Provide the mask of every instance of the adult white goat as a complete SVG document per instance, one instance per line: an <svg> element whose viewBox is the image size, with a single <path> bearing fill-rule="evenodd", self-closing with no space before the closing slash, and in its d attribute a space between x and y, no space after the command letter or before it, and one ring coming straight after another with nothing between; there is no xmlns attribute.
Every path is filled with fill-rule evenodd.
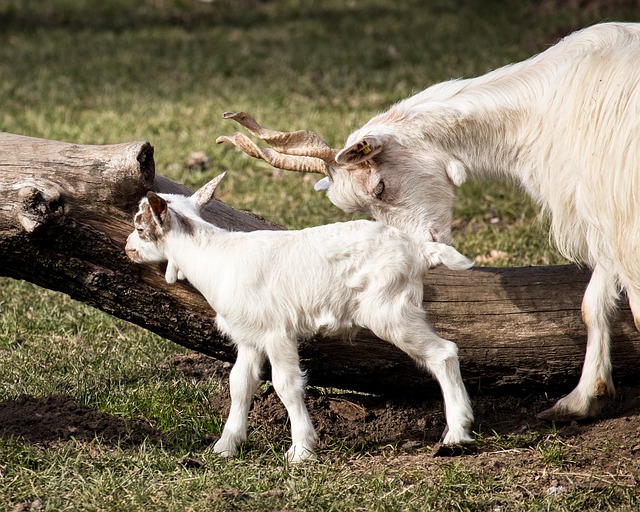
<svg viewBox="0 0 640 512"><path fill-rule="evenodd" d="M471 406L461 378L456 345L437 336L428 324L422 307L423 277L428 268L443 263L453 269L469 268L470 262L449 245L428 242L422 247L395 228L369 221L358 221L321 226L298 231L228 232L203 220L198 212L211 199L223 173L190 197L150 193L141 201L134 219L135 229L127 239L126 254L135 262L168 262L166 278L170 283L183 276L202 293L216 312L217 326L235 343L238 353L230 378L231 409L221 437L213 449L218 453L231 457L246 438L248 409L259 382L260 371L266 356L271 364L273 385L290 416L292 444L286 455L291 462L301 461L314 453L316 435L303 400L304 376L299 366L298 341L320 333L350 332L363 326L403 350L437 379L443 393L447 426L442 438L445 445L473 443L469 430L473 420Z"/></svg>
<svg viewBox="0 0 640 512"><path fill-rule="evenodd" d="M262 129L252 120L227 114L270 143L274 138L276 151L259 149L240 134L223 138L281 168L325 173L329 176L318 183L335 205L347 211L362 210L418 239L450 243L454 188L468 179L502 175L521 185L550 216L553 239L565 257L588 264L594 271L583 300L583 318L589 332L582 376L576 388L539 417L560 422L597 415L605 398L615 394L611 374L609 322L622 289L626 290L636 325L640 329L640 23L609 23L592 26L569 36L537 56L472 79L450 81L437 84L401 102L352 133L341 151L332 150L300 132L281 134Z"/></svg>

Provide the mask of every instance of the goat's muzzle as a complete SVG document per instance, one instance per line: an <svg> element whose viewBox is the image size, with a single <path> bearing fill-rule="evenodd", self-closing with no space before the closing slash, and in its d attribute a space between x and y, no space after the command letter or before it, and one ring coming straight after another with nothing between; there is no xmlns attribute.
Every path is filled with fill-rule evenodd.
<svg viewBox="0 0 640 512"><path fill-rule="evenodd" d="M137 249L133 246L131 239L133 233L127 238L127 242L125 248L125 253L129 259L136 263L140 263L140 260Z"/></svg>

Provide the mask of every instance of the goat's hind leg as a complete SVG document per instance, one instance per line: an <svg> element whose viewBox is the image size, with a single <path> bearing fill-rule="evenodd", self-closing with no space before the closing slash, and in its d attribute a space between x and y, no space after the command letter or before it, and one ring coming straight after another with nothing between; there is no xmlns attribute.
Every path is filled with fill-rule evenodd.
<svg viewBox="0 0 640 512"><path fill-rule="evenodd" d="M443 434L442 441L444 445L457 445L474 443L471 433L471 427L473 423L473 413L470 401L461 376L457 347L455 343L444 339L436 335L421 313L419 318L405 323L399 332L389 332L386 328L375 334L389 341L405 352L421 366L429 371L439 383L443 396L446 421L447 426Z"/></svg>
<svg viewBox="0 0 640 512"><path fill-rule="evenodd" d="M551 408L539 413L538 418L542 420L564 422L597 416L607 398L614 398L615 392L611 371L610 348L610 329L609 320L616 307L618 295L617 279L614 275L598 264L594 269L583 299L582 306L583 320L587 328L587 347L581 376L577 387L570 393L561 399Z"/></svg>
<svg viewBox="0 0 640 512"><path fill-rule="evenodd" d="M429 370L439 383L443 395L445 414L447 426L443 435L442 441L444 445L469 444L475 442L470 432L473 421L473 413L470 401L462 379L459 362L457 346L452 342L435 336L429 340L429 353L421 364Z"/></svg>
<svg viewBox="0 0 640 512"><path fill-rule="evenodd" d="M248 416L251 401L260 383L260 372L266 356L249 345L237 344L238 353L236 361L231 371L229 382L231 401L231 408L221 436L214 446L214 452L227 457L234 456L240 444L246 441Z"/></svg>

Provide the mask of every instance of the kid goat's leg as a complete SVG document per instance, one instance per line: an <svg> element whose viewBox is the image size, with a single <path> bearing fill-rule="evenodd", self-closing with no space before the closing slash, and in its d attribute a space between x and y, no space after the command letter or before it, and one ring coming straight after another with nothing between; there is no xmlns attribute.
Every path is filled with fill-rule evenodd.
<svg viewBox="0 0 640 512"><path fill-rule="evenodd" d="M380 338L388 340L406 353L422 367L426 368L435 378L439 383L443 395L445 414L447 426L444 432L442 441L445 445L466 444L474 442L470 432L473 421L473 413L470 401L461 376L458 355L457 344L436 336L421 312L419 319L415 313L412 320L405 320L402 326L387 326L378 332L374 331Z"/></svg>
<svg viewBox="0 0 640 512"><path fill-rule="evenodd" d="M298 351L295 341L285 339L280 342L268 344L268 354L272 369L272 381L276 392L283 403L288 413L291 425L292 444L287 453L287 459L291 462L300 462L314 455L317 439L316 434L304 401L304 392L305 378L300 368Z"/></svg>
<svg viewBox="0 0 640 512"><path fill-rule="evenodd" d="M415 337L414 343L408 346L407 352L422 366L427 368L438 381L443 395L445 414L447 426L444 432L442 442L446 445L474 443L470 430L473 423L473 413L470 401L462 379L459 362L457 344L437 336L425 322L422 328L422 332Z"/></svg>
<svg viewBox="0 0 640 512"><path fill-rule="evenodd" d="M214 446L214 451L224 456L234 456L239 445L246 440L248 415L250 404L260 382L260 372L265 356L253 348L239 343L237 347L238 353L236 361L231 371L229 383L231 399L231 406L228 418L225 424L221 437Z"/></svg>

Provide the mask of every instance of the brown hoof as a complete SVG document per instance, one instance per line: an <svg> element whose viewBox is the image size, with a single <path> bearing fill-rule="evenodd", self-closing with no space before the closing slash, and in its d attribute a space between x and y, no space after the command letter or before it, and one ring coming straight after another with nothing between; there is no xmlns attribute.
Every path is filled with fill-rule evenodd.
<svg viewBox="0 0 640 512"><path fill-rule="evenodd" d="M584 419L587 415L581 415L556 406L555 406L541 412L536 415L537 419L544 421L560 423L565 423L577 420Z"/></svg>

